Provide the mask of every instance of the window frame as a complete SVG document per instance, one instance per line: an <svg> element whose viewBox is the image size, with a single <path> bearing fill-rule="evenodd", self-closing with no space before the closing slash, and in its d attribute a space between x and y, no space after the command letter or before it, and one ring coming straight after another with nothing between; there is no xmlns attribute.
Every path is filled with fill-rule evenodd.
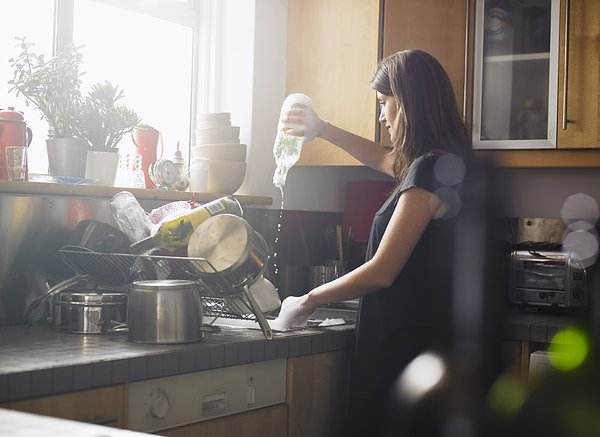
<svg viewBox="0 0 600 437"><path fill-rule="evenodd" d="M214 25L219 9L218 0L188 0L184 2L175 2L169 0L100 0L93 1L115 7L129 10L142 14L192 28L192 66L189 135L188 156L191 156L191 148L195 141L196 121L198 112L209 112L216 104L215 87L210 85L216 81L215 66L215 59L217 32ZM62 47L74 43L74 20L75 0L54 0L53 45L53 56ZM188 159L188 171L190 163Z"/></svg>

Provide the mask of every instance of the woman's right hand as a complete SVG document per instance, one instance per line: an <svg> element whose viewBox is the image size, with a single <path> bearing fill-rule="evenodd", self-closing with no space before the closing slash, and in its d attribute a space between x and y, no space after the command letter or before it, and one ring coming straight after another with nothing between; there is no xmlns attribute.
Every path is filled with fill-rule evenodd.
<svg viewBox="0 0 600 437"><path fill-rule="evenodd" d="M271 324L272 328L283 331L291 329L305 326L309 318L316 308L310 304L306 295L298 297L294 296L287 297L282 303L278 317Z"/></svg>
<svg viewBox="0 0 600 437"><path fill-rule="evenodd" d="M280 120L280 128L281 128L291 135L305 137L307 142L317 137L322 135L327 124L327 122L321 119L310 105L294 104L290 109L281 113Z"/></svg>

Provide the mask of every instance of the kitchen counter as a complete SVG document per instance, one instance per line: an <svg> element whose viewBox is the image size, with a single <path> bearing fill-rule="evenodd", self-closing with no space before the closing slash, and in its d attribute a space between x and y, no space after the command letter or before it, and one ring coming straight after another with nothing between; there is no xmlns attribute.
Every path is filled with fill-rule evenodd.
<svg viewBox="0 0 600 437"><path fill-rule="evenodd" d="M116 193L125 190L131 192L138 200L179 201L194 201L202 203L208 202L226 195L225 194L215 193L201 193L174 191L169 191L150 189L140 189L78 184L67 184L36 182L14 182L0 181L0 194L34 195L78 197L91 198L110 198ZM235 195L242 205L272 205L272 197L257 196Z"/></svg>
<svg viewBox="0 0 600 437"><path fill-rule="evenodd" d="M4 409L0 409L0 434L4 437L27 437L52 436L60 437L65 436L92 437L122 437L151 436L149 434L96 425L69 420L61 419Z"/></svg>
<svg viewBox="0 0 600 437"><path fill-rule="evenodd" d="M539 312L536 313L511 310L508 319L508 331L504 339L507 340L549 343L556 332L565 327L571 325L577 321L576 317L566 314L555 314Z"/></svg>
<svg viewBox="0 0 600 437"><path fill-rule="evenodd" d="M282 333L275 332L273 341L267 341L260 330L220 328L220 332L208 333L202 342L173 345L136 344L128 341L126 334L95 335L81 335L56 332L48 328L16 326L0 328L0 402L12 401L173 375L274 359L300 356L351 348L354 341L354 325L342 325L325 328L312 328ZM572 323L576 319L565 315L520 313L512 312L509 317L508 330L504 340L547 343L558 330Z"/></svg>
<svg viewBox="0 0 600 437"><path fill-rule="evenodd" d="M354 341L353 324L325 328L311 328L282 333L274 333L274 339L268 342L259 330L221 328L220 332L208 333L202 342L173 345L136 344L128 341L126 334L92 335L81 335L56 332L48 328L16 326L0 328L0 402L12 401L173 375L282 358L294 357L351 348Z"/></svg>

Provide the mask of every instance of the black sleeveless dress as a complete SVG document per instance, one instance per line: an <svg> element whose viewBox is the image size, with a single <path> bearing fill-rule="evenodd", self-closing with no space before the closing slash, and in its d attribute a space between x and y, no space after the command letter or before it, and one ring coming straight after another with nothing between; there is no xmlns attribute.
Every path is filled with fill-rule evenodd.
<svg viewBox="0 0 600 437"><path fill-rule="evenodd" d="M390 287L361 298L357 328L357 335L350 390L350 404L347 430L346 435L367 436L383 435L386 419L394 413L389 409L394 383L400 373L411 360L424 351L433 348L444 351L449 341L453 246L455 221L453 217L460 208L461 172L461 159L455 155L430 153L417 158L410 166L400 185L394 190L374 217L367 249L366 261L374 256L400 197L411 188L419 187L437 195L450 206L448 213L442 218L432 220L421 237L409 259L399 275Z"/></svg>

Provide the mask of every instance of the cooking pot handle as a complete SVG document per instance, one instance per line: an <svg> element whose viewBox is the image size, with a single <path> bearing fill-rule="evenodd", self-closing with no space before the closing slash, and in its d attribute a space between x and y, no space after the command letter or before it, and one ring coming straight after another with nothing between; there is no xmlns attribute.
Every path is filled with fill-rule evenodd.
<svg viewBox="0 0 600 437"><path fill-rule="evenodd" d="M272 340L273 338L272 331L269 324L253 296L250 292L248 286L244 285L243 289L243 293L250 303L250 304L260 326L267 340Z"/></svg>
<svg viewBox="0 0 600 437"><path fill-rule="evenodd" d="M128 332L128 324L125 322L120 322L113 320L109 320L108 323L107 333L124 332Z"/></svg>
<svg viewBox="0 0 600 437"><path fill-rule="evenodd" d="M31 144L33 136L32 129L28 127L26 129L26 143L27 147Z"/></svg>
<svg viewBox="0 0 600 437"><path fill-rule="evenodd" d="M34 299L26 309L24 315L24 319L31 324L40 320L41 316L39 309L49 298L78 284L83 281L87 281L90 277L89 275L84 275L80 274L56 284L56 285L49 289L47 293Z"/></svg>

